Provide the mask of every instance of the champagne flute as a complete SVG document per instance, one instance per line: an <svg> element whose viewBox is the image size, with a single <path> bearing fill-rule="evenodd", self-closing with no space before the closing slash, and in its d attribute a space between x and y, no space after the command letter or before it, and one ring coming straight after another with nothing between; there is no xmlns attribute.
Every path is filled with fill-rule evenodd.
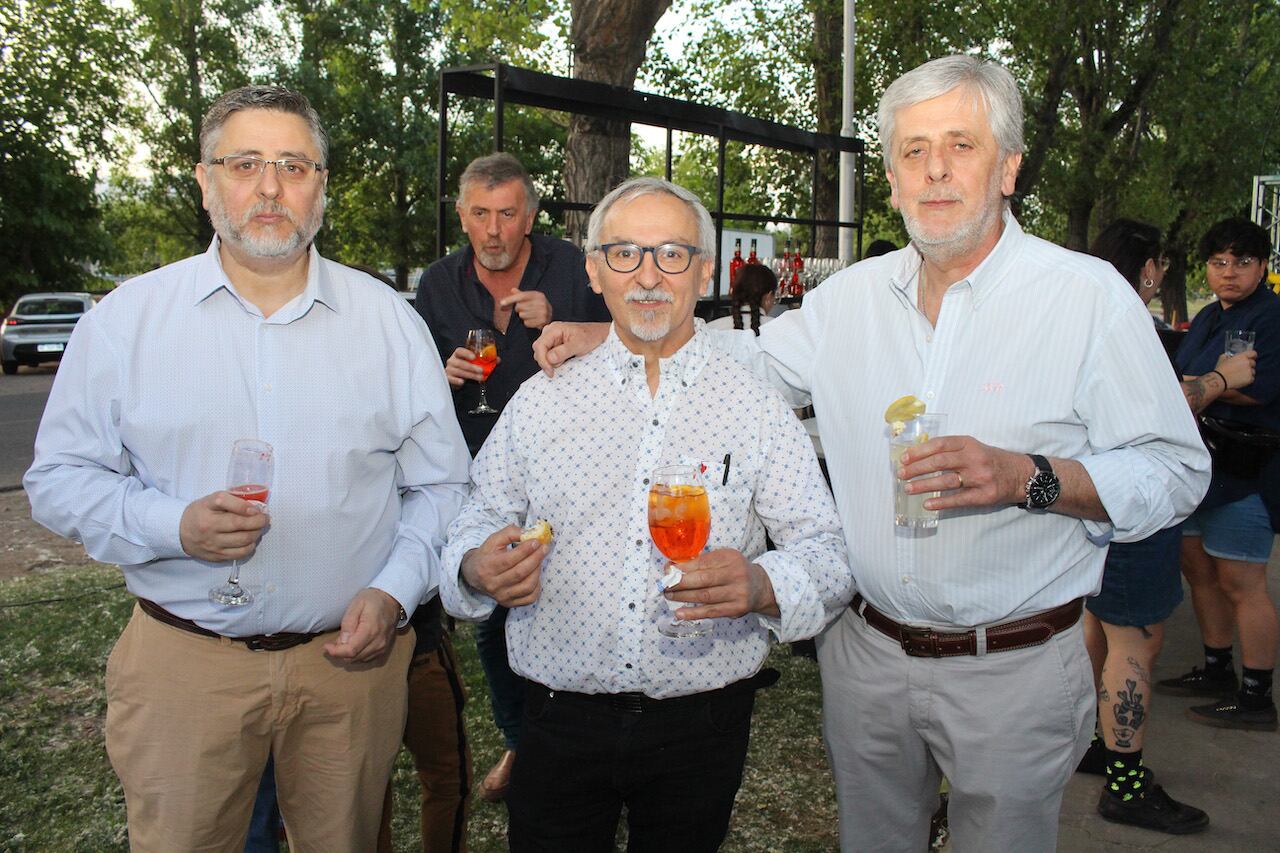
<svg viewBox="0 0 1280 853"><path fill-rule="evenodd" d="M258 503L260 508L265 508L273 476L273 451L271 445L258 440L242 439L234 441L227 475L228 491L237 498ZM231 573L226 584L210 589L209 597L212 602L232 606L243 606L252 602L253 596L239 584L239 560L234 560Z"/></svg>
<svg viewBox="0 0 1280 853"><path fill-rule="evenodd" d="M487 401L485 384L497 363L496 343L493 331L489 329L472 329L468 333L465 347L476 355L469 362L482 368L483 375L480 381L480 398L476 407L470 410L467 414L498 414L498 410L491 407Z"/></svg>
<svg viewBox="0 0 1280 853"><path fill-rule="evenodd" d="M698 467L690 465L672 465L656 468L652 474L648 503L648 520L651 536L659 551L676 565L696 558L705 546L709 536L711 520L709 502ZM666 636L678 638L702 637L710 630L706 620L676 620L673 613L670 617L659 615L658 630ZM673 612L686 604L682 602L670 602L659 594L660 607L664 601Z"/></svg>

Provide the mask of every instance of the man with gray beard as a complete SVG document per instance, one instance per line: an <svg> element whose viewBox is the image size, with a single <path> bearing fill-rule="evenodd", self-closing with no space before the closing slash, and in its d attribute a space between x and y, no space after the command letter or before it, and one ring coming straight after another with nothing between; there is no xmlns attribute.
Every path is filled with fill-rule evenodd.
<svg viewBox="0 0 1280 853"><path fill-rule="evenodd" d="M132 850L242 850L254 797L268 754L274 757L282 811L296 849L362 851L375 848L383 798L405 720L406 674L414 639L396 632L437 584L442 535L464 498L468 459L439 357L423 323L400 297L375 279L321 257L311 243L323 219L327 144L318 116L304 97L280 88L257 86L230 91L213 103L201 127L201 162L194 168L216 235L207 253L180 261L121 285L77 325L52 389L25 484L36 521L82 542L93 559L119 564L137 604L107 663L106 749L124 788ZM239 438L266 442L275 466L260 503L233 495L227 457ZM232 603L212 595L236 563L243 595Z"/></svg>
<svg viewBox="0 0 1280 853"><path fill-rule="evenodd" d="M713 350L693 309L715 266L715 227L703 204L687 190L657 178L635 178L614 189L594 208L588 225L586 271L594 291L602 295L614 319L606 346L569 367L563 379L530 378L512 398L474 462L472 495L451 529L440 593L446 609L463 619L484 619L498 604L511 608L505 628L512 668L528 682L518 755L507 794L512 851L612 851L622 810L626 810L631 851L714 852L724 840L746 757L755 690L777 676L762 668L772 636L786 642L813 636L844 607L853 592L833 507L808 436L780 397L726 356ZM685 572L678 584L669 584L669 561L650 539L649 509L682 495L700 507L711 529L687 533L688 554L666 549ZM690 479L664 494L652 490L666 465L702 478L703 490ZM544 518L554 530L554 541L521 540L521 527ZM698 605L680 609L675 625L662 591ZM778 549L765 552L766 531Z"/></svg>
<svg viewBox="0 0 1280 853"><path fill-rule="evenodd" d="M806 296L802 307L761 328L759 335L720 331L718 342L800 405L813 403L859 595L818 642L824 694L824 729L839 801L841 849L848 851L916 851L926 848L941 773L949 777L952 845L956 851L1053 851L1063 790L1093 734L1096 697L1080 621L1083 597L1098 592L1108 542L1139 540L1191 513L1209 484L1208 456L1143 304L1111 265L1025 234L1008 208L1023 152L1021 95L1008 70L970 56L949 56L911 70L887 87L878 110L886 176L912 239L910 246L841 271ZM948 419L944 432L910 448L890 477L889 460L890 404L908 395ZM602 336L601 330L547 328L541 344L554 366ZM940 515L932 528L897 525L894 488L904 486ZM1173 808L1161 789L1127 775L1129 801L1149 814ZM1140 707L1150 692L1144 682L1133 695Z"/></svg>

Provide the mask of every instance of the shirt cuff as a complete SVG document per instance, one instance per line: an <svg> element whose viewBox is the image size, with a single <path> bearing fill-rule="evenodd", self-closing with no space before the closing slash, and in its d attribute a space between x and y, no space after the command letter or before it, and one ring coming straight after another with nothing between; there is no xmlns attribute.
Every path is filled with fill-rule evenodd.
<svg viewBox="0 0 1280 853"><path fill-rule="evenodd" d="M489 617L496 607L496 601L491 597L470 587L461 576L461 562L466 553L480 546L484 540L452 539L445 550L442 561L440 592L442 603L446 611L452 616L470 621L481 621Z"/></svg>
<svg viewBox="0 0 1280 853"><path fill-rule="evenodd" d="M753 562L761 566L769 577L780 614L778 618L755 613L761 624L775 635L779 642L792 642L808 638L818 633L823 625L822 609L812 592L808 573L794 566L789 558L780 551L771 551L760 555Z"/></svg>
<svg viewBox="0 0 1280 853"><path fill-rule="evenodd" d="M154 553L153 559L167 559L188 557L182 545L180 530L182 517L190 502L166 495L155 489L149 489L138 496L142 503L140 514L144 545Z"/></svg>
<svg viewBox="0 0 1280 853"><path fill-rule="evenodd" d="M1083 520L1085 530L1094 545L1107 545L1113 538L1120 542L1128 538L1124 533L1135 529L1146 530L1155 507L1142 500L1141 479L1127 448L1077 458L1090 478L1110 521ZM1161 528L1159 524L1135 538L1143 538Z"/></svg>
<svg viewBox="0 0 1280 853"><path fill-rule="evenodd" d="M404 613L404 618L397 621L397 628L403 628L409 621L418 605L429 593L418 572L407 572L398 567L387 565L370 584L370 588L377 589L389 595L398 602Z"/></svg>

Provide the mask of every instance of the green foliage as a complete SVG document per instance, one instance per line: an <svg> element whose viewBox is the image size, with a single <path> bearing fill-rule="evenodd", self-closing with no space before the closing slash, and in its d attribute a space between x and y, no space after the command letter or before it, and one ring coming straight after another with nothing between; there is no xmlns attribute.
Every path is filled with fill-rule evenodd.
<svg viewBox="0 0 1280 853"><path fill-rule="evenodd" d="M72 289L85 286L90 278L86 266L105 257L108 244L100 228L91 161L113 153L111 133L123 117L119 105L131 54L128 17L106 2L62 0L0 3L0 303L8 303L23 292L46 289Z"/></svg>

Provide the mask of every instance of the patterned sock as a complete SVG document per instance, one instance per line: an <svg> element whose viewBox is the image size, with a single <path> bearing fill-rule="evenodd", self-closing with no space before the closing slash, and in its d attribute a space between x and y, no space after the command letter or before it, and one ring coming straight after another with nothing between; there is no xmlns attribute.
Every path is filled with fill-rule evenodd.
<svg viewBox="0 0 1280 853"><path fill-rule="evenodd" d="M1145 792L1147 785L1145 768L1142 762L1142 750L1122 753L1107 749L1106 778L1106 789L1110 795L1125 802L1141 797Z"/></svg>
<svg viewBox="0 0 1280 853"><path fill-rule="evenodd" d="M1251 710L1260 710L1272 705L1272 687L1273 669L1255 669L1243 667L1240 693L1239 698L1242 707Z"/></svg>
<svg viewBox="0 0 1280 853"><path fill-rule="evenodd" d="M1214 672L1231 669L1233 662L1233 646L1216 648L1205 645L1204 649L1206 670Z"/></svg>

